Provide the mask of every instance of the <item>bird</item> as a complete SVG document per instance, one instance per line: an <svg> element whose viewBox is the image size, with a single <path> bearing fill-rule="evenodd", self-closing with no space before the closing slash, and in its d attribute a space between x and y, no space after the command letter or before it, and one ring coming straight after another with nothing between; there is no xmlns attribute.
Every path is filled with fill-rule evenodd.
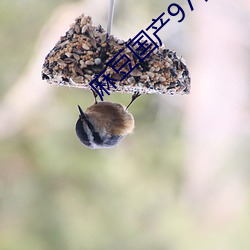
<svg viewBox="0 0 250 250"><path fill-rule="evenodd" d="M95 100L94 104L87 108L84 112L78 104L79 116L75 126L76 134L83 145L91 149L110 148L117 146L127 135L132 133L134 129L135 123L133 115L127 110L133 102L141 95L137 92L133 94L131 102L126 107L121 104L105 101L97 102L96 98L97 94L93 91L94 96Z"/></svg>

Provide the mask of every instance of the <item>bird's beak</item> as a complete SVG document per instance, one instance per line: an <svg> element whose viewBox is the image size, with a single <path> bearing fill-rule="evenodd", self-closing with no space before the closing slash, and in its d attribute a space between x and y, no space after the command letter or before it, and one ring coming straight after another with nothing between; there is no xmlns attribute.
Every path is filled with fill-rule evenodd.
<svg viewBox="0 0 250 250"><path fill-rule="evenodd" d="M78 104L78 109L80 114L80 118L86 118L85 114L79 105Z"/></svg>

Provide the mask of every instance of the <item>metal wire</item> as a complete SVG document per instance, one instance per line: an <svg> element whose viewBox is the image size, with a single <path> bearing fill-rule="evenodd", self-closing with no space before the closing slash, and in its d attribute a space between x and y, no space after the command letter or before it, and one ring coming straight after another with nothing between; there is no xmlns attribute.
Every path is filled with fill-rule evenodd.
<svg viewBox="0 0 250 250"><path fill-rule="evenodd" d="M109 34L111 34L113 20L114 10L115 4L115 0L110 0L110 4L109 8L108 17L107 32Z"/></svg>

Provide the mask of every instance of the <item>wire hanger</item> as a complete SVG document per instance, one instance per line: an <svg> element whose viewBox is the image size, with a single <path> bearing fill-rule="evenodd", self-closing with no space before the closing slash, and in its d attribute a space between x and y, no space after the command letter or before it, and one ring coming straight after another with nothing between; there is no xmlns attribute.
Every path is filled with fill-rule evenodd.
<svg viewBox="0 0 250 250"><path fill-rule="evenodd" d="M111 34L112 28L113 19L114 11L115 4L115 0L110 0L109 10L108 15L107 32L109 34Z"/></svg>

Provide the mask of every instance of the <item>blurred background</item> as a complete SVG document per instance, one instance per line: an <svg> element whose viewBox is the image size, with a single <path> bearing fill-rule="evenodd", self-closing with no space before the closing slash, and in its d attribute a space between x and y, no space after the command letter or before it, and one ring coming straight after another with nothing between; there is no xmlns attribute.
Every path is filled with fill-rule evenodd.
<svg viewBox="0 0 250 250"><path fill-rule="evenodd" d="M82 146L75 135L74 126L78 117L77 104L85 108L93 103L92 93L83 90L49 85L41 79L41 70L44 58L81 12L93 17L94 24L106 27L109 0L72 1L68 0L1 0L0 5L0 216L0 250L108 250L112 249L127 250L223 250L250 250L250 88L250 4L249 0L222 0L216 1L192 0L194 11L190 10L187 0L175 1L184 9L186 16L180 24L174 16L159 35L166 47L183 56L189 68L192 80L191 94L186 96L171 96L149 95L140 97L130 109L136 120L135 134L129 136L115 149L91 150ZM148 27L152 19L167 11L168 5L174 2L167 0L116 0L113 34L122 39L132 38L142 29ZM127 104L132 96L125 94L111 94L105 100Z"/></svg>

